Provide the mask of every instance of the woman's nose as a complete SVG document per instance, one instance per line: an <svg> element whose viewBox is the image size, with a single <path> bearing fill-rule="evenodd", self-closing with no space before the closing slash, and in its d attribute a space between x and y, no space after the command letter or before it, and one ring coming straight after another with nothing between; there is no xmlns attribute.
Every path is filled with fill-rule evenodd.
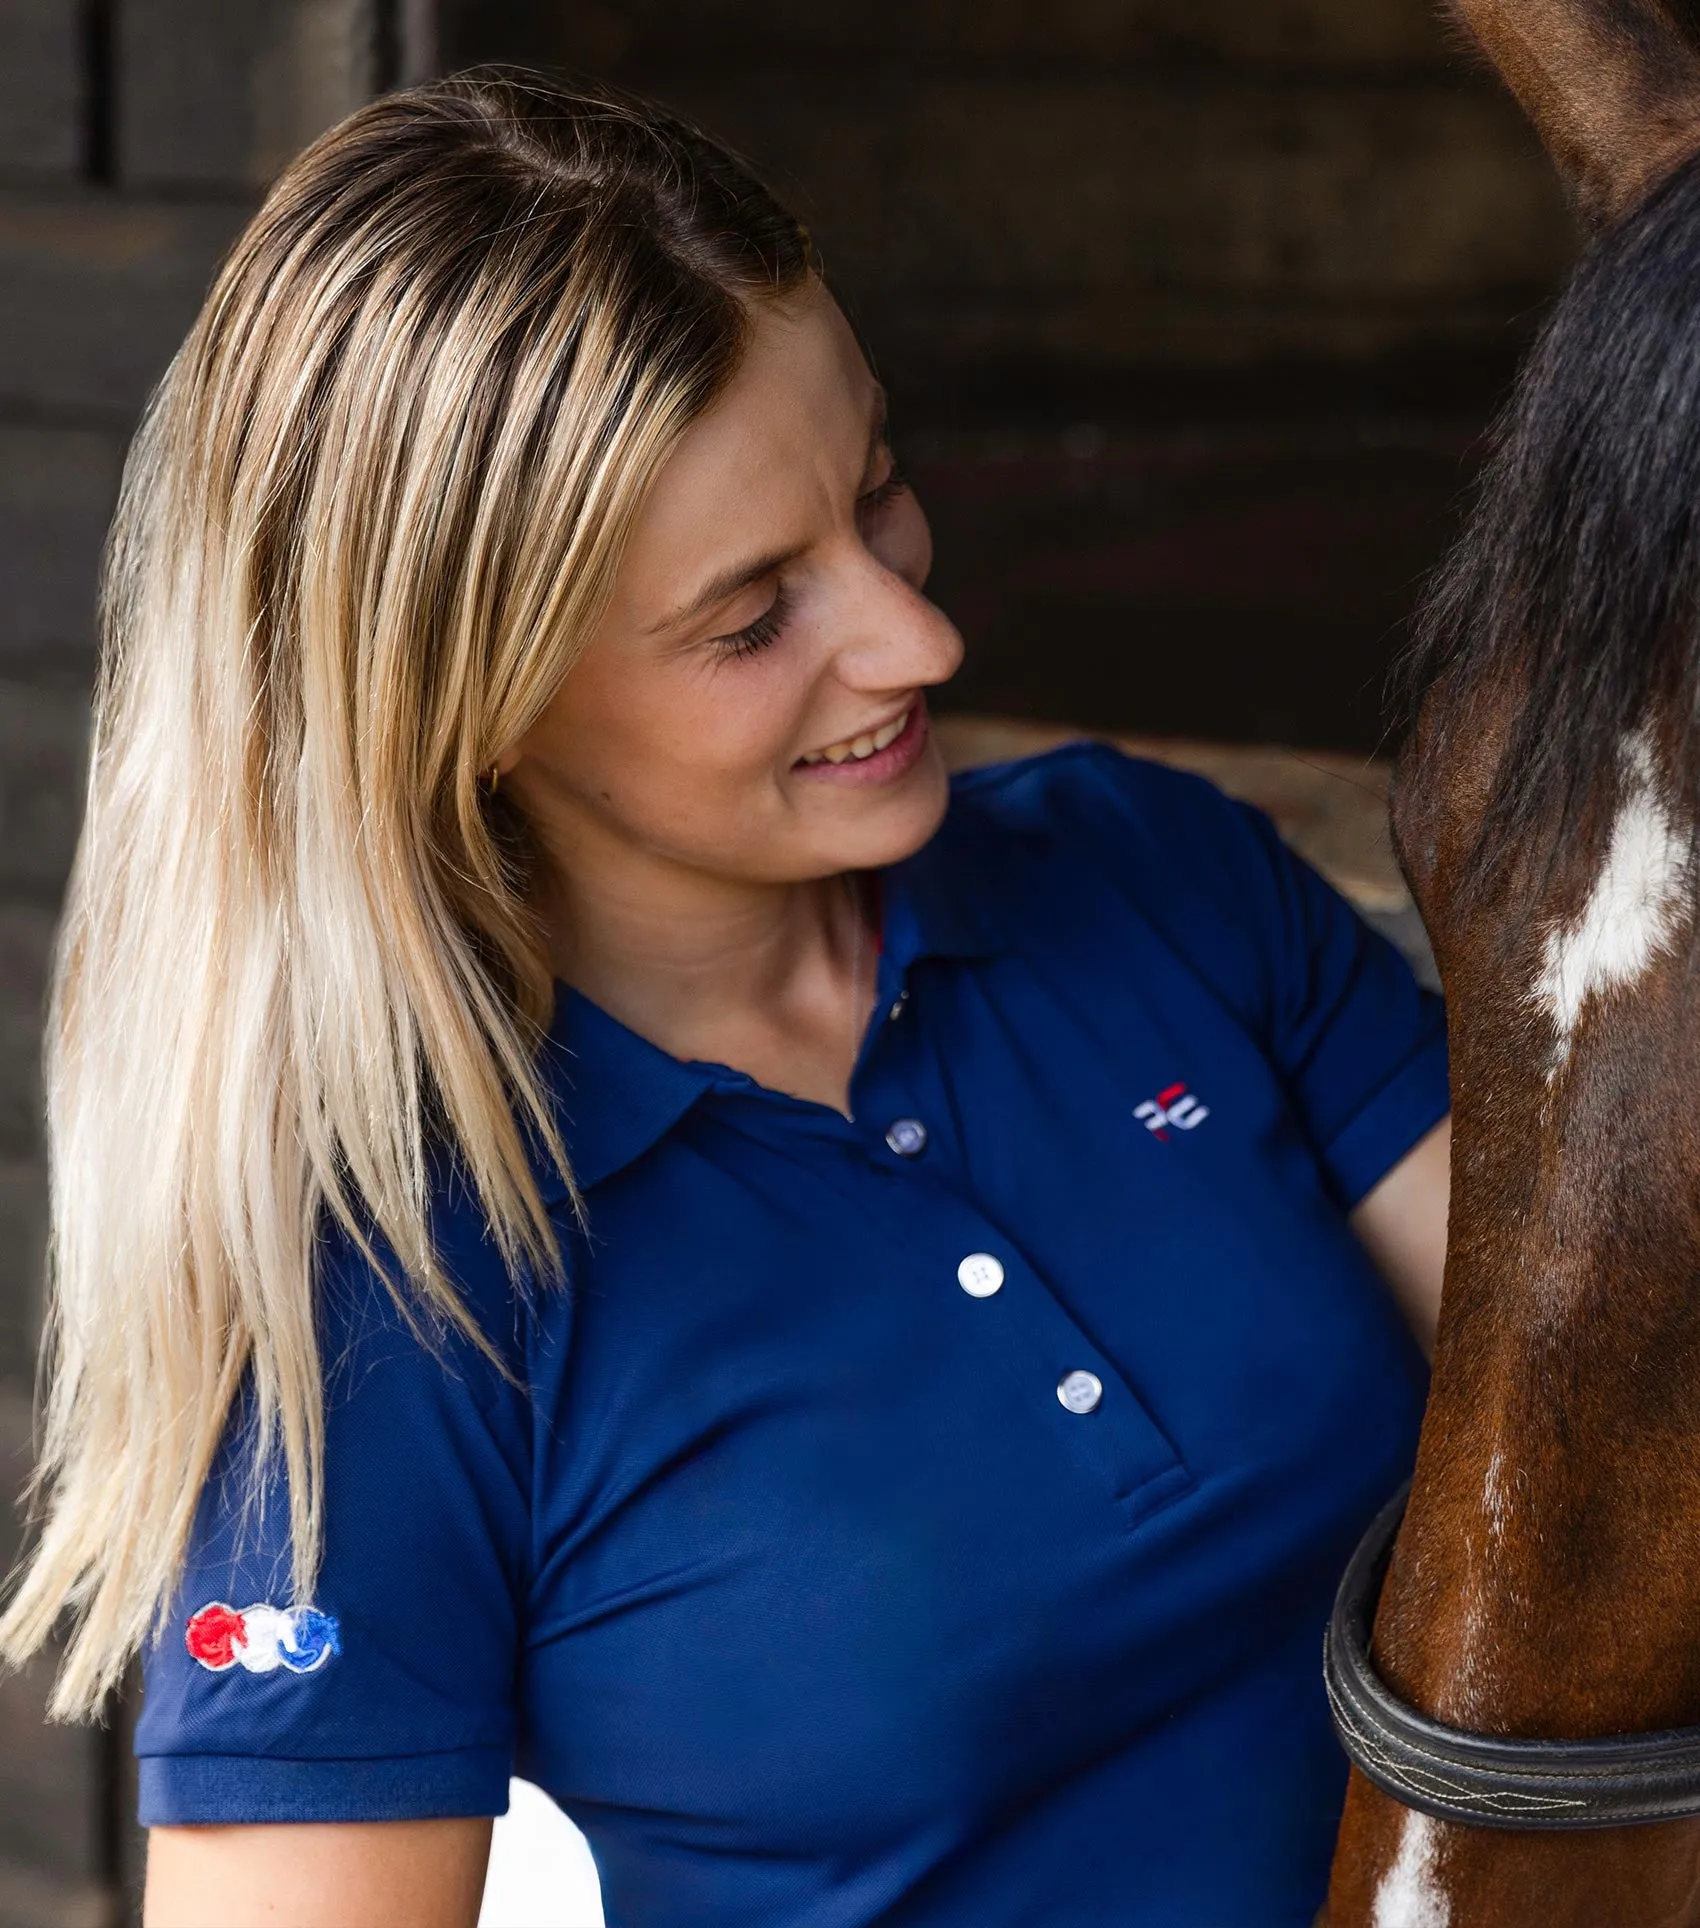
<svg viewBox="0 0 1700 1928"><path fill-rule="evenodd" d="M869 690L935 685L949 680L961 663L964 646L959 632L945 613L902 577L867 556L863 564L853 607L840 633L839 673L848 686Z"/></svg>

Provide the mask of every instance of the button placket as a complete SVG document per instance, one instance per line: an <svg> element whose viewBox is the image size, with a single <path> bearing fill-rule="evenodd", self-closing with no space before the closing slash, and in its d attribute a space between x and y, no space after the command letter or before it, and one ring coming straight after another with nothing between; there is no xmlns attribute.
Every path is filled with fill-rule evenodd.
<svg viewBox="0 0 1700 1928"><path fill-rule="evenodd" d="M898 1242L892 1255L905 1269L936 1277L955 1304L964 1344L978 1344L1028 1419L1053 1432L1061 1453L1107 1490L1123 1520L1132 1523L1193 1488L1193 1477L1135 1390L1048 1285L967 1198L947 1104L922 1043L922 1035L901 1026L872 1049L858 1088L857 1116L886 1122L869 1148L869 1164L889 1179L904 1171L905 1189L926 1230L920 1244L938 1256L928 1261L913 1243ZM1088 1414L1064 1406L1059 1385L1074 1372L1089 1373L1101 1390ZM885 1135L906 1119L926 1132L927 1156L905 1154ZM907 1007L900 980L886 990L899 1012ZM887 1230L883 1214L874 1214L869 1229Z"/></svg>
<svg viewBox="0 0 1700 1928"><path fill-rule="evenodd" d="M955 1280L962 1293L981 1304L963 1308L964 1318L1036 1415L1048 1409L1068 1451L1084 1456L1106 1476L1117 1504L1137 1519L1192 1488L1192 1476L1133 1388L1110 1361L1104 1358L1041 1277L1005 1247L1006 1257L982 1248L968 1252L955 1263Z"/></svg>
<svg viewBox="0 0 1700 1928"><path fill-rule="evenodd" d="M883 1046L878 1038L870 1038L870 1053L858 1085L857 1115L873 1122L884 1113L884 1126L875 1125L887 1152L906 1162L922 1158L932 1145L933 1131L928 1122L909 1108L917 1098L905 1073L915 1039L906 1036ZM904 1015L911 994L895 973L887 990L891 999L887 1012L888 1022Z"/></svg>

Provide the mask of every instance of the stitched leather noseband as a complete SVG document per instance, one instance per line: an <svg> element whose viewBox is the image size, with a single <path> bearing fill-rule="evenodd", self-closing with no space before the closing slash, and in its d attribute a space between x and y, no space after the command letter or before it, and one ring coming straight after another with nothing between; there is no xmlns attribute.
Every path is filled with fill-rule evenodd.
<svg viewBox="0 0 1700 1928"><path fill-rule="evenodd" d="M1437 1723L1400 1700L1379 1677L1370 1658L1369 1643L1374 1610L1409 1493L1407 1484L1377 1517L1358 1546L1341 1583L1324 1641L1324 1677L1337 1732L1352 1761L1371 1782L1400 1803L1441 1819L1474 1826L1513 1830L1577 1830L1655 1822L1700 1815L1700 1728L1575 1740L1521 1740L1472 1733Z"/></svg>

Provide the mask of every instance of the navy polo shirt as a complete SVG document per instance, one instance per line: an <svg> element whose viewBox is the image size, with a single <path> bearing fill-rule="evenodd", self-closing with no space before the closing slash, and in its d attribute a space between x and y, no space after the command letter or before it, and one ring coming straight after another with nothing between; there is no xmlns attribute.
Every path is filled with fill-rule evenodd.
<svg viewBox="0 0 1700 1928"><path fill-rule="evenodd" d="M392 1818L501 1813L511 1771L545 1787L589 1836L612 1928L1263 1928L1306 1928L1321 1898L1346 1769L1330 1733L1318 1657L1332 1587L1360 1530L1411 1465L1425 1380L1421 1357L1344 1215L1448 1109L1442 1011L1395 952L1253 811L1198 779L1093 746L958 777L946 823L924 851L884 872L880 1002L852 1077L853 1121L716 1064L673 1060L563 985L545 1057L589 1208L585 1234L553 1186L572 1285L547 1293L510 1278L447 1160L432 1203L440 1250L518 1384L454 1339L431 1351L394 1311L345 1236L327 1237L321 1298L327 1375L327 1554L315 1601L289 1599L282 1496L245 1522L232 1443L202 1496L183 1587L147 1663L137 1747L144 1823Z"/></svg>

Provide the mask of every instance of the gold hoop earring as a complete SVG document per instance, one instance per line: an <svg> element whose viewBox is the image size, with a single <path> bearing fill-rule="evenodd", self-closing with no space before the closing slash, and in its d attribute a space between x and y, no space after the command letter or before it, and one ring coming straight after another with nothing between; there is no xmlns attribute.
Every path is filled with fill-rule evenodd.
<svg viewBox="0 0 1700 1928"><path fill-rule="evenodd" d="M492 764L491 768L490 783L490 793L494 797L498 787L500 774L499 765Z"/></svg>

